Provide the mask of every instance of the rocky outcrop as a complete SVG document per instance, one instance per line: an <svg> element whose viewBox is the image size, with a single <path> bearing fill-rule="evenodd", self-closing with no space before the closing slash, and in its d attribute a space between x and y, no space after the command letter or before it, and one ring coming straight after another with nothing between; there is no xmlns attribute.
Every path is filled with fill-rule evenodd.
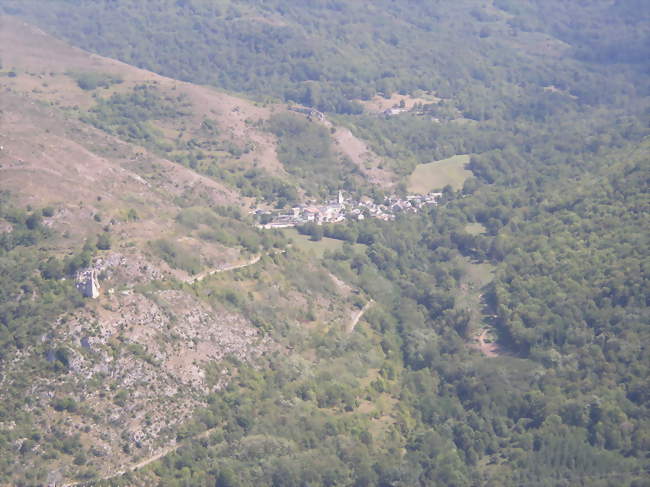
<svg viewBox="0 0 650 487"><path fill-rule="evenodd" d="M88 269L83 271L82 271L77 275L76 284L76 288L81 292L83 296L88 298L95 299L99 296L99 292L100 288L95 269Z"/></svg>

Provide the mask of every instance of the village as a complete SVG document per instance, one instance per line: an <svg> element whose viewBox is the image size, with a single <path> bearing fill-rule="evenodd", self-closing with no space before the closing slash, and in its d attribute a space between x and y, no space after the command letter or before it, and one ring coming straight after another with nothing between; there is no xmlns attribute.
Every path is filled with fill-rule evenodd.
<svg viewBox="0 0 650 487"><path fill-rule="evenodd" d="M321 225L326 223L333 224L344 222L348 220L363 220L367 218L375 218L387 221L392 220L400 213L416 213L423 207L437 204L443 193L432 192L422 195L408 195L404 199L394 195L386 197L383 202L377 203L370 198L364 197L357 201L350 198L346 198L340 190L336 199L323 204L312 203L293 207L290 211L284 210L273 211L258 209L253 211L259 222L258 227L268 229L293 227L309 223Z"/></svg>

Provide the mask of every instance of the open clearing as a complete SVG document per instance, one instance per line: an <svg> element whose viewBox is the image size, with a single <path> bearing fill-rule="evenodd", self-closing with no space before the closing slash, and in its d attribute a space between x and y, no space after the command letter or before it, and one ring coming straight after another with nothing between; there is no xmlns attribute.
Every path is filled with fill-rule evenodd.
<svg viewBox="0 0 650 487"><path fill-rule="evenodd" d="M427 193L434 190L443 188L447 185L451 185L454 190L461 189L465 180L473 174L464 167L470 162L470 155L457 155L450 158L425 164L418 165L409 178L408 185L408 191L415 193Z"/></svg>
<svg viewBox="0 0 650 487"><path fill-rule="evenodd" d="M310 253L321 259L326 251L335 251L342 247L345 241L324 237L318 241L311 240L310 236L301 234L294 228L286 228L282 230L288 238L292 239L294 246L307 253ZM361 244L354 244L355 247L365 247Z"/></svg>
<svg viewBox="0 0 650 487"><path fill-rule="evenodd" d="M294 246L307 253L311 253L321 259L326 251L334 251L342 247L343 241L325 237L318 241L312 241L310 236L301 234L294 228L282 229L286 236L292 239Z"/></svg>
<svg viewBox="0 0 650 487"><path fill-rule="evenodd" d="M476 222L472 223L468 223L464 228L465 232L473 236L485 234L487 230L485 226L480 223Z"/></svg>
<svg viewBox="0 0 650 487"><path fill-rule="evenodd" d="M487 328L480 331L476 336L476 342L477 342L474 346L479 350L487 357L493 358L499 356L501 353L501 349L499 345L495 342L495 338L492 336L490 336L491 330Z"/></svg>
<svg viewBox="0 0 650 487"><path fill-rule="evenodd" d="M401 102L405 102L403 108L406 110L410 110L418 103L426 104L437 103L442 100L431 93L424 93L420 96L416 97L409 95L402 95L398 93L393 93L390 98L378 95L375 95L371 100L358 100L364 107L367 112L374 113L381 113L391 108L396 108L400 106Z"/></svg>
<svg viewBox="0 0 650 487"><path fill-rule="evenodd" d="M475 325L477 325L481 322L482 314L482 304L481 300L484 289L494 278L494 268L491 264L485 263L477 263L465 258L460 260L463 270L463 274L460 280L459 290L456 296L456 304L458 308L465 308L469 310Z"/></svg>

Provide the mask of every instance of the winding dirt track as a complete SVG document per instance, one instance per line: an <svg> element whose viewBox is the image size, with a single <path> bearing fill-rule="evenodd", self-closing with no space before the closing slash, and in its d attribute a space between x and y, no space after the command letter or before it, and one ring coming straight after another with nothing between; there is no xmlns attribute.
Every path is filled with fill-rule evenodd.
<svg viewBox="0 0 650 487"><path fill-rule="evenodd" d="M242 263L228 265L224 267L205 271L194 276L187 281L191 283L199 282L208 277L217 273L225 272L239 269L247 267L256 264L261 259L262 255L261 254L253 257L247 261Z"/></svg>
<svg viewBox="0 0 650 487"><path fill-rule="evenodd" d="M225 267L208 270L191 277L186 282L192 283L199 282L208 277L215 274L225 272L231 271L244 268L255 264L259 262L263 255L269 256L286 253L286 250L282 250L280 251L270 252L266 254L259 254L242 263L233 264L227 265Z"/></svg>
<svg viewBox="0 0 650 487"><path fill-rule="evenodd" d="M152 463L177 450L188 442L186 441L175 444L160 451L152 456L145 459L137 463L128 466L123 470L118 471L97 479L90 481L66 483L56 487L79 487L92 485L94 482L109 480L122 475L128 472L132 472L140 469ZM208 436L218 428L214 428L205 431L189 439L188 441L204 438Z"/></svg>
<svg viewBox="0 0 650 487"><path fill-rule="evenodd" d="M366 303L361 310L358 311L355 315L352 320L349 324L347 328L347 333L352 333L360 320L368 309L374 302L372 299Z"/></svg>

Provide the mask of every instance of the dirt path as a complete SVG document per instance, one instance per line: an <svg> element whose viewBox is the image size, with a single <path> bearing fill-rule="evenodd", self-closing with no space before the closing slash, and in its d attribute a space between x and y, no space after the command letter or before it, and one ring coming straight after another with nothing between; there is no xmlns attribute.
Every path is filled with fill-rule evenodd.
<svg viewBox="0 0 650 487"><path fill-rule="evenodd" d="M347 333L352 333L360 320L368 309L374 302L372 299L366 303L361 310L358 311L354 316L352 320L349 324L347 328Z"/></svg>
<svg viewBox="0 0 650 487"><path fill-rule="evenodd" d="M262 254L253 257L249 260L242 263L234 264L227 265L221 268L213 269L205 271L189 278L187 282L192 283L199 282L208 277L217 273L225 272L239 269L247 267L255 264L261 260Z"/></svg>
<svg viewBox="0 0 650 487"><path fill-rule="evenodd" d="M90 481L77 482L61 484L61 487L79 487L87 485L91 485L95 482L109 480L120 476L128 472L132 472L140 469L152 463L177 450L181 447L188 443L187 441L183 441L166 448L151 456L137 463L128 466L124 469L94 480ZM212 428L214 429L209 429L189 439L189 441L205 438L218 428Z"/></svg>
<svg viewBox="0 0 650 487"><path fill-rule="evenodd" d="M232 264L227 265L223 267L209 270L203 272L189 278L186 282L192 283L199 282L208 277L215 274L225 272L231 271L244 268L255 264L259 262L264 254L259 254L246 261L242 263ZM286 250L280 250L282 251L270 252L264 255L270 256L278 254L286 253Z"/></svg>
<svg viewBox="0 0 650 487"><path fill-rule="evenodd" d="M496 343L492 342L486 342L486 338L489 330L485 329L476 337L477 343L477 347L485 356L490 357L496 357L500 355L500 347Z"/></svg>

